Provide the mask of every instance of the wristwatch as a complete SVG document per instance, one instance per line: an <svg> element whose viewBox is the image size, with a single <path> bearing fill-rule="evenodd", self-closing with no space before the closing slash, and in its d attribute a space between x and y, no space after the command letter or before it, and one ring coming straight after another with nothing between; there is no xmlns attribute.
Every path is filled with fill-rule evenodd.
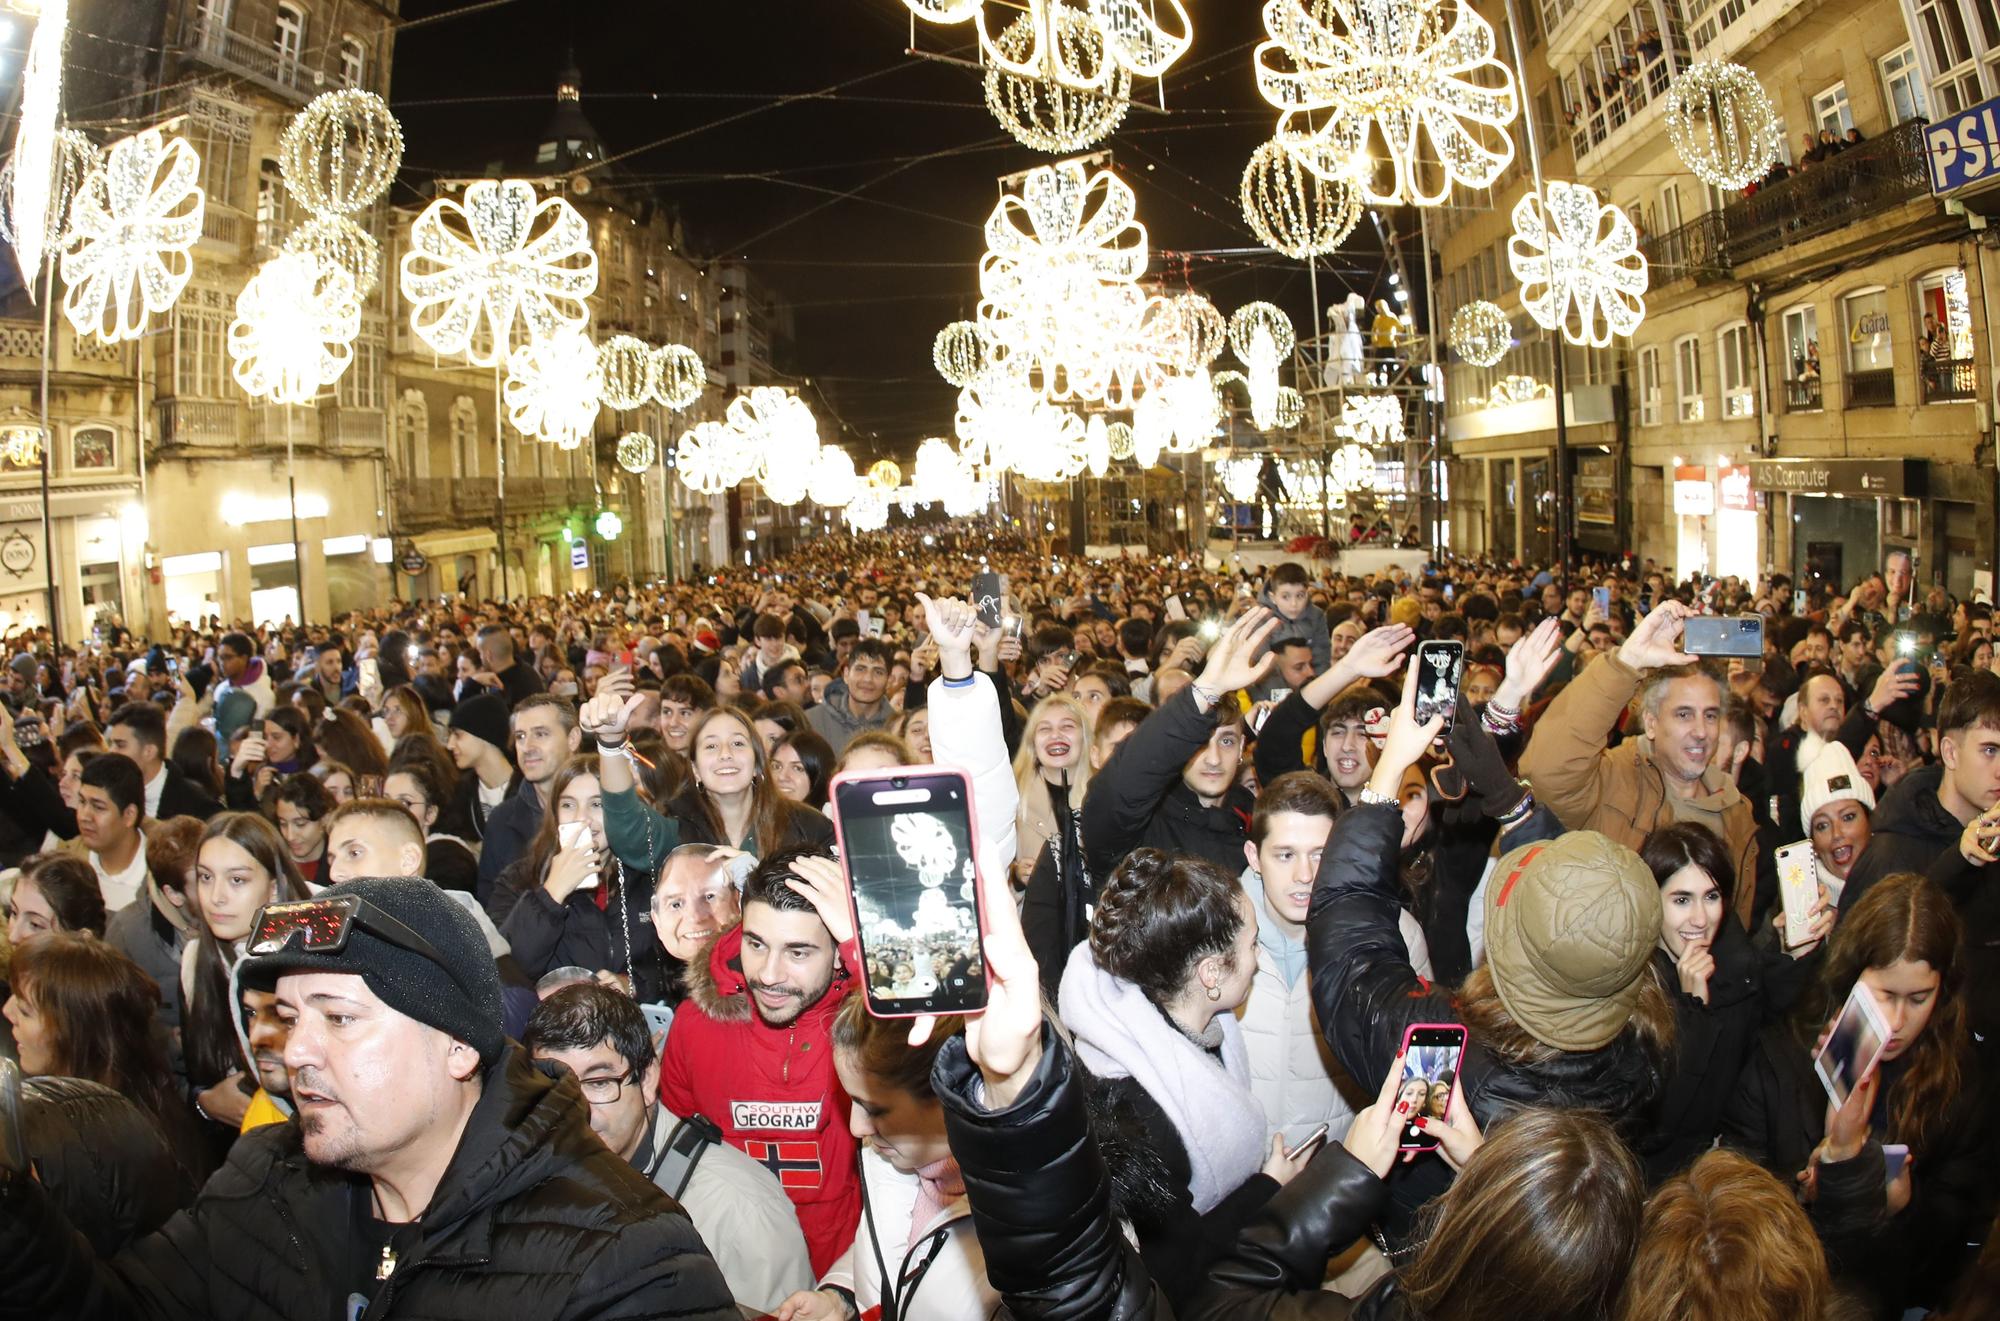
<svg viewBox="0 0 2000 1321"><path fill-rule="evenodd" d="M1356 803L1364 805L1386 805L1400 808L1400 802L1396 797L1379 793L1370 786L1365 786L1356 794Z"/></svg>

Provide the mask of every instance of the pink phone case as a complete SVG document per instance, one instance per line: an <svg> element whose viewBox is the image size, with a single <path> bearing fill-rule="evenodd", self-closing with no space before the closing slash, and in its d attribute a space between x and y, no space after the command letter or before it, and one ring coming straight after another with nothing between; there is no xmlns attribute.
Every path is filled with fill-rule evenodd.
<svg viewBox="0 0 2000 1321"><path fill-rule="evenodd" d="M960 768L932 765L923 765L844 773L836 776L829 782L827 791L828 813L835 827L837 845L844 861L848 852L840 817L834 806L838 790L845 786L933 776L948 776L957 779L962 787L974 865L974 899L980 937L981 965L990 989L990 972L984 952L985 927L984 896L986 882L976 806L969 775ZM870 994L864 969L855 974L871 1016L886 1018L917 1018L936 1011L883 1011ZM855 933L855 946L860 947L860 921L857 903L851 883L848 888L850 917Z"/></svg>
<svg viewBox="0 0 2000 1321"><path fill-rule="evenodd" d="M1458 1033L1459 1042L1459 1055L1458 1064L1453 1070L1451 1090L1447 1098L1447 1114L1451 1103L1458 1093L1467 1033L1464 1025L1452 1023L1417 1023L1407 1026L1398 1054L1398 1058L1407 1057L1414 1034L1420 1031L1446 1031ZM1405 1141L1399 1144L1399 1151L1435 1151L1440 1144L1433 1139L1425 1143L1415 1144ZM1405 1120L1401 1127L1408 1128Z"/></svg>

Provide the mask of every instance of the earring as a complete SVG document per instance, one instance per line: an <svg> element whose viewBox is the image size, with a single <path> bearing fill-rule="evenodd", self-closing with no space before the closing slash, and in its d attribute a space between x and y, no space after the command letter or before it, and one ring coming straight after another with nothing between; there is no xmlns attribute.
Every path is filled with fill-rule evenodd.
<svg viewBox="0 0 2000 1321"><path fill-rule="evenodd" d="M1221 993L1219 986L1211 986L1207 988L1207 998L1212 1002L1219 1001Z"/></svg>

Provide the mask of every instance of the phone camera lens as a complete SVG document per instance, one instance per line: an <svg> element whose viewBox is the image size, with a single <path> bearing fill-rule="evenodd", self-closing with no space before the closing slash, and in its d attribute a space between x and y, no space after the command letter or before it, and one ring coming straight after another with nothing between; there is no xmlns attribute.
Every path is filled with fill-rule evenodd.
<svg viewBox="0 0 2000 1321"><path fill-rule="evenodd" d="M900 789L907 787L907 781L905 777L897 776L892 781L893 788Z"/></svg>

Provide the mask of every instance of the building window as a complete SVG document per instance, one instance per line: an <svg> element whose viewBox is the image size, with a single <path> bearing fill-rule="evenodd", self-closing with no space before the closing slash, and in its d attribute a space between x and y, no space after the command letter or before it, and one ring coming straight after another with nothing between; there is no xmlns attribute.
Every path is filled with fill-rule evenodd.
<svg viewBox="0 0 2000 1321"><path fill-rule="evenodd" d="M187 99L187 137L199 157L201 186L210 203L239 209L242 202L242 188L248 166L253 118L247 110L206 95L194 94Z"/></svg>
<svg viewBox="0 0 2000 1321"><path fill-rule="evenodd" d="M1754 357L1748 324L1740 323L1718 333L1718 371L1724 419L1752 418L1756 412Z"/></svg>
<svg viewBox="0 0 2000 1321"><path fill-rule="evenodd" d="M179 398L208 399L233 399L226 352L227 329L231 319L230 298L220 290L189 288L175 305L172 315L174 335L175 395Z"/></svg>
<svg viewBox="0 0 2000 1321"><path fill-rule="evenodd" d="M1956 267L1926 275L1918 282L1919 320L1919 369L1925 402L1970 400L1975 396L1972 332L1968 290L1964 271Z"/></svg>
<svg viewBox="0 0 2000 1321"><path fill-rule="evenodd" d="M449 416L450 435L457 477L476 478L480 473L477 408L470 396L460 395L453 402Z"/></svg>
<svg viewBox="0 0 2000 1321"><path fill-rule="evenodd" d="M1907 44L1879 61L1885 101L1893 123L1900 124L1913 120L1928 118L1927 100L1913 46Z"/></svg>
<svg viewBox="0 0 2000 1321"><path fill-rule="evenodd" d="M76 429L71 433L71 453L70 468L72 472L93 472L114 471L117 466L116 432L111 428L103 426L90 426Z"/></svg>
<svg viewBox="0 0 2000 1321"><path fill-rule="evenodd" d="M1837 139L1842 138L1847 130L1855 126L1846 87L1844 81L1836 83L1815 95L1812 104L1815 131L1831 131Z"/></svg>
<svg viewBox="0 0 2000 1321"><path fill-rule="evenodd" d="M1675 342L1678 417L1681 422L1700 422L1705 417L1699 353L1700 341L1698 336L1687 336Z"/></svg>
<svg viewBox="0 0 2000 1321"><path fill-rule="evenodd" d="M381 318L369 318L362 335L353 342L353 358L347 370L342 373L336 385L336 401L340 407L357 410L378 410L383 406L382 393L384 350Z"/></svg>
<svg viewBox="0 0 2000 1321"><path fill-rule="evenodd" d="M341 79L344 86L350 88L361 88L364 84L366 61L364 46L360 39L352 35L346 35L342 38L340 50Z"/></svg>
<svg viewBox="0 0 2000 1321"><path fill-rule="evenodd" d="M1842 301L1842 319L1847 349L1848 406L1890 406L1894 404L1893 364L1893 333L1887 291L1878 288L1847 295Z"/></svg>
<svg viewBox="0 0 2000 1321"><path fill-rule="evenodd" d="M395 457L399 473L406 477L421 478L428 475L428 413L425 398L419 390L408 389L403 392L396 411L395 428Z"/></svg>
<svg viewBox="0 0 2000 1321"><path fill-rule="evenodd" d="M1785 364L1786 398L1788 411L1809 411L1822 407L1822 383L1816 306L1806 305L1784 311L1782 318Z"/></svg>
<svg viewBox="0 0 2000 1321"><path fill-rule="evenodd" d="M1661 355L1658 346L1650 346L1641 350L1638 356L1639 370L1640 421L1642 426L1655 426L1661 422Z"/></svg>
<svg viewBox="0 0 2000 1321"><path fill-rule="evenodd" d="M305 46L306 12L298 6L290 3L280 3L276 8L275 31L275 47L278 58L280 80L288 83L296 79Z"/></svg>
<svg viewBox="0 0 2000 1321"><path fill-rule="evenodd" d="M286 190L277 160L270 158L260 160L255 217L257 247L275 249L283 241L286 218Z"/></svg>
<svg viewBox="0 0 2000 1321"><path fill-rule="evenodd" d="M1951 114L1966 109L1984 99L1979 73L1973 62L1973 47L1957 0L1921 0L1915 5L1918 26L1931 57L1931 64L1941 72L1933 87L1940 114Z"/></svg>

